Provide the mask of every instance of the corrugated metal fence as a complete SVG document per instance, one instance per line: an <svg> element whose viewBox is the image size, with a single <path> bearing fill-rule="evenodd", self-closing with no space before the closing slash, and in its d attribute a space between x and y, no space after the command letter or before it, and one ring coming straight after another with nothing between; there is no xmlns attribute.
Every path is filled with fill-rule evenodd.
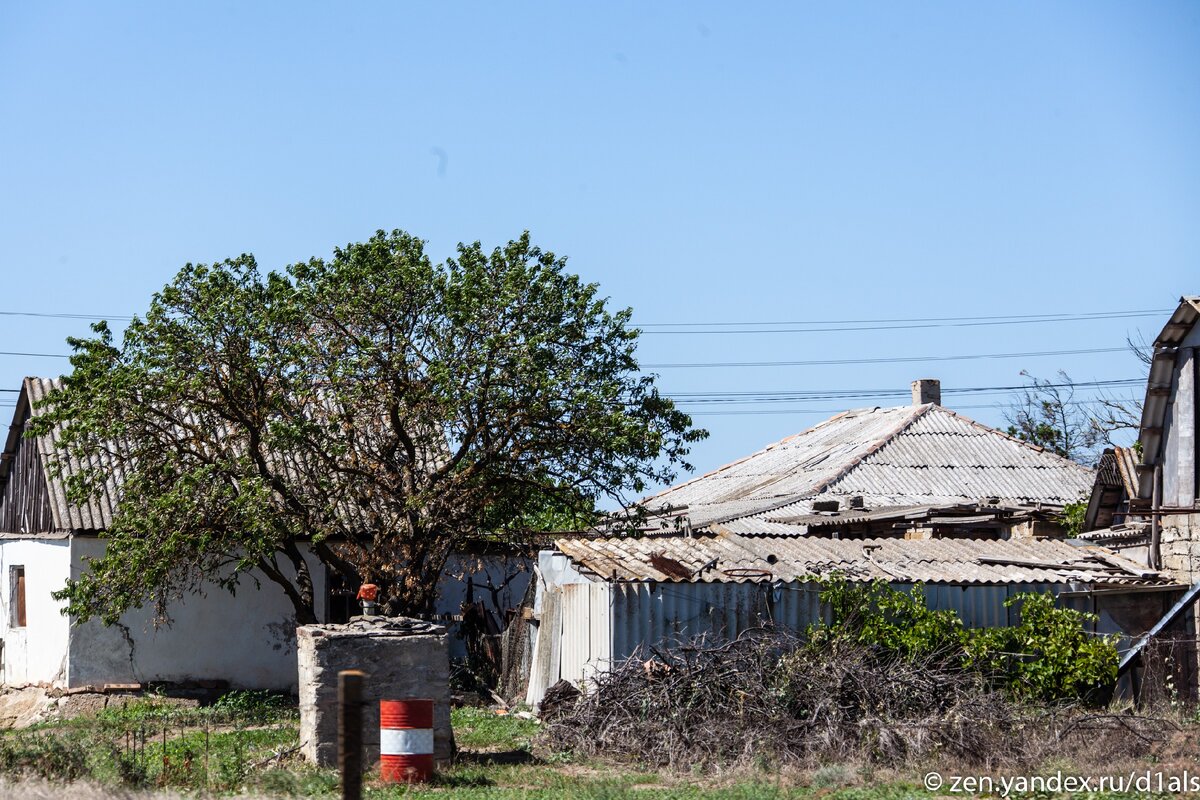
<svg viewBox="0 0 1200 800"><path fill-rule="evenodd" d="M577 684L612 662L632 655L639 645L669 646L704 636L724 641L769 622L788 630L802 631L829 614L819 601L820 585L813 583L772 584L744 582L653 583L649 582L612 583L598 581L545 586L541 600L541 617L535 642L527 702L536 705L547 687L562 678ZM1011 596L1025 592L1060 592L1070 587L1062 584L967 585L925 585L926 602L931 609L955 611L968 627L1003 627L1019 622L1017 611L1004 605ZM1068 606L1090 611L1088 597L1062 598ZM894 584L894 588L908 592L912 584Z"/></svg>

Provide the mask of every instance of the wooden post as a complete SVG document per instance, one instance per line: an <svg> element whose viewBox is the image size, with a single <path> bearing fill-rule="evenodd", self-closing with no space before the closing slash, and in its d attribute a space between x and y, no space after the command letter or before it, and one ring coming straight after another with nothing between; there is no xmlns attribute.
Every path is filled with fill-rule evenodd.
<svg viewBox="0 0 1200 800"><path fill-rule="evenodd" d="M343 800L362 800L362 729L363 707L362 692L365 673L357 670L345 670L338 673L339 710L338 755Z"/></svg>
<svg viewBox="0 0 1200 800"><path fill-rule="evenodd" d="M1147 553L1147 566L1152 569L1161 569L1161 518L1160 509L1162 505L1162 467L1160 463L1154 467L1152 477L1151 528L1150 542Z"/></svg>

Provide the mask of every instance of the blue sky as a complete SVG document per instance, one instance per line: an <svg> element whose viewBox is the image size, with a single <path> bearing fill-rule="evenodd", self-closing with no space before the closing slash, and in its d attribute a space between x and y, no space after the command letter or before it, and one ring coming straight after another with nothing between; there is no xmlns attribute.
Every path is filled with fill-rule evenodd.
<svg viewBox="0 0 1200 800"><path fill-rule="evenodd" d="M182 264L251 252L272 269L397 226L425 238L438 258L463 239L497 245L526 229L643 323L809 322L1168 309L1181 294L1200 292L1200 3L538 4L6 4L0 5L0 311L136 314ZM1116 348L1137 331L1152 339L1166 315L1017 325L794 333L646 334L641 353L645 363L837 360ZM1139 377L1139 364L1123 353L894 364L659 369L666 392L906 389L910 379L931 374L948 389L1020 384L1022 368L1048 377L1061 367L1081 381ZM788 413L696 415L713 436L694 451L696 467L710 469L850 406L901 404L901 398L726 406L721 409ZM86 321L0 316L0 351L62 353L64 336L86 332ZM63 359L0 356L0 387L15 388L23 374L58 374ZM945 405L998 425L1007 396L953 397Z"/></svg>

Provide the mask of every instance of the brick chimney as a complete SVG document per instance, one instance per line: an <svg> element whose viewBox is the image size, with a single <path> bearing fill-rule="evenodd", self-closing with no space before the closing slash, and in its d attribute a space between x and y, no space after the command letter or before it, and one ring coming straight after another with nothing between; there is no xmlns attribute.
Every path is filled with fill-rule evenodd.
<svg viewBox="0 0 1200 800"><path fill-rule="evenodd" d="M913 381L911 385L912 393L912 401L913 405L923 405L929 403L940 405L941 398L940 385L940 380L928 378L924 378Z"/></svg>

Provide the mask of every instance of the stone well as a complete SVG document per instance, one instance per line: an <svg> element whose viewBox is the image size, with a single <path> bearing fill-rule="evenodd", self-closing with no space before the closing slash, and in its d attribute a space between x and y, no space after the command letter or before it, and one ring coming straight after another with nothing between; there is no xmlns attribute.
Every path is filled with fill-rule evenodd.
<svg viewBox="0 0 1200 800"><path fill-rule="evenodd" d="M448 642L445 627L410 618L356 617L346 624L307 625L297 629L299 680L300 736L304 757L320 766L335 766L337 761L338 672L353 669L365 671L363 722L364 765L374 765L378 763L380 738L379 721L379 700L384 699L429 698L435 701L434 724L434 760L444 763L454 754L454 740L450 722Z"/></svg>

